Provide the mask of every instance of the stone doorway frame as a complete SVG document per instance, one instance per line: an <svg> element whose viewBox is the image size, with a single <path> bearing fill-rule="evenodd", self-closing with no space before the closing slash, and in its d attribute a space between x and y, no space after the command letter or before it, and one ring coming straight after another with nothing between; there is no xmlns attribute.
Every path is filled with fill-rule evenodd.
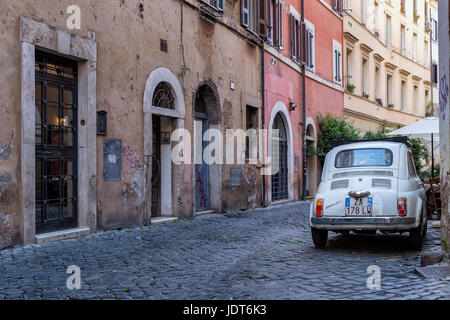
<svg viewBox="0 0 450 320"><path fill-rule="evenodd" d="M215 100L213 107L211 102L210 107L214 109L207 113L209 122L209 129L215 129L222 132L222 112L221 103L217 87L212 80L206 80L200 82L194 91L192 97L192 113L194 121L192 139L197 139L198 131L195 124L196 118L196 100L197 94L202 87L206 87L212 92L212 97L208 97ZM223 211L222 195L223 189L223 165L219 164L211 164L209 167L209 209L205 212L214 211L220 213ZM202 212L197 212L196 201L196 189L195 166L194 151L192 154L192 193L194 216ZM192 140L192 148L195 149L195 141ZM211 177L217 177L214 179Z"/></svg>
<svg viewBox="0 0 450 320"><path fill-rule="evenodd" d="M94 32L90 32L88 38L84 38L70 34L64 31L56 30L45 24L25 17L20 17L21 67L21 125L22 129L21 150L21 182L23 225L21 229L23 242L25 245L63 239L89 233L94 232L97 226L97 210L96 183L97 179L96 116L96 75L97 45ZM35 122L35 53L37 49L78 61L78 202L78 228L36 236L35 177Z"/></svg>
<svg viewBox="0 0 450 320"><path fill-rule="evenodd" d="M175 128L172 128L172 132L177 129L184 129L185 109L185 103L183 91L179 81L175 75L170 69L163 67L158 67L151 72L147 80L144 92L143 101L144 123L144 152L145 192L144 223L151 223L151 208L152 174L153 126L152 119L153 115L170 118L175 121ZM178 203L177 199L183 194L182 190L183 182L176 180L179 175L184 172L184 165L174 165L171 158L170 165L167 166L163 176L163 170L161 170L161 182L164 181L161 186L161 193L171 195L165 201L165 205L168 209L170 216L176 215L181 208L173 206ZM173 90L175 107L174 109L170 109L153 106L153 98L156 88L161 82L165 82L169 84ZM163 217L168 216L166 212Z"/></svg>
<svg viewBox="0 0 450 320"><path fill-rule="evenodd" d="M308 160L308 164L310 160L311 161L313 166L312 167L307 170L311 169L311 174L309 174L309 186L306 187L310 190L310 194L307 198L313 198L317 192L318 172L318 156L314 155L313 159ZM313 119L309 116L306 120L306 133L308 133L308 129L312 127L313 135L314 136L310 136L306 135L307 144L308 143L313 143L314 148L317 148L318 140L317 132L317 128L315 123ZM311 188L311 183L313 186L312 190Z"/></svg>
<svg viewBox="0 0 450 320"><path fill-rule="evenodd" d="M272 131L275 119L278 114L280 114L284 122L285 127L287 131L288 145L288 197L287 201L294 199L293 180L294 171L293 170L294 166L293 131L290 116L288 110L286 106L282 101L278 101L272 109L269 123L267 139L268 141L268 152L267 152L269 159L272 157ZM267 180L268 180L267 188L268 192L268 203L272 203L272 176L269 176Z"/></svg>

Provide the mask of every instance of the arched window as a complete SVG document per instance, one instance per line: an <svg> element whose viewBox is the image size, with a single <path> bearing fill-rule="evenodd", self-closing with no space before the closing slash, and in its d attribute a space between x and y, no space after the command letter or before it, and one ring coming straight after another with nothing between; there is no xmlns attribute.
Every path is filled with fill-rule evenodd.
<svg viewBox="0 0 450 320"><path fill-rule="evenodd" d="M160 82L162 83L159 83L154 92L152 105L156 107L171 109L175 109L175 101L173 92L172 88L169 83L165 82Z"/></svg>

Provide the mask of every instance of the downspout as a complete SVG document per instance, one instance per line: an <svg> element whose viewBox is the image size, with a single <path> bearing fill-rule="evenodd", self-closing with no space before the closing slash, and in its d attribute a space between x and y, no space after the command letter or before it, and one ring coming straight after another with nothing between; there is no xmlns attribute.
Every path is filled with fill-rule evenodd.
<svg viewBox="0 0 450 320"><path fill-rule="evenodd" d="M262 113L262 128L264 131L265 127L265 75L264 44L264 39L263 41L262 39L260 48L260 52L261 58L260 56L261 83L262 109L261 107ZM262 174L262 207L266 207L266 180L265 182L266 176ZM261 150L262 154L262 159L266 158L265 157L264 152L265 154L265 144L263 141L263 150Z"/></svg>
<svg viewBox="0 0 450 320"><path fill-rule="evenodd" d="M306 180L307 168L306 145L306 89L306 74L305 65L303 62L302 67L302 124L303 128L302 145L302 156L303 162L302 185L302 200L306 200ZM304 8L304 0L301 0L301 19L303 25L305 21ZM305 46L305 44L302 45Z"/></svg>

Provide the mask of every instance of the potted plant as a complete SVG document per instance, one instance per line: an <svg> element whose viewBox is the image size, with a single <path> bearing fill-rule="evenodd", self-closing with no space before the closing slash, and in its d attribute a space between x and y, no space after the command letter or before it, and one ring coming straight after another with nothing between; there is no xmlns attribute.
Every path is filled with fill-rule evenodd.
<svg viewBox="0 0 450 320"><path fill-rule="evenodd" d="M382 99L380 98L376 98L375 102L380 106L383 106Z"/></svg>
<svg viewBox="0 0 450 320"><path fill-rule="evenodd" d="M393 109L394 107L394 106L391 102L390 105L389 103L387 107L390 109Z"/></svg>
<svg viewBox="0 0 450 320"><path fill-rule="evenodd" d="M355 88L355 86L353 84L349 83L347 83L347 91L351 93L353 93Z"/></svg>
<svg viewBox="0 0 450 320"><path fill-rule="evenodd" d="M363 97L366 99L369 99L369 94L365 93L363 93Z"/></svg>

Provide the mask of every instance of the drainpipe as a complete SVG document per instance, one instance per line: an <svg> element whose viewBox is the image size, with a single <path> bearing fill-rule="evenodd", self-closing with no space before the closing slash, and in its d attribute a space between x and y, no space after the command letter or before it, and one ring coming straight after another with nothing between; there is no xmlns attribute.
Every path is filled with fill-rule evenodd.
<svg viewBox="0 0 450 320"><path fill-rule="evenodd" d="M264 45L264 40L262 40L260 48L260 56L261 54L260 60L261 80L262 110L262 128L264 131L265 127L265 76ZM266 176L262 174L262 206L266 208L266 181L265 183ZM265 143L263 143L263 150L261 150L262 154L262 159L264 159L265 145Z"/></svg>
<svg viewBox="0 0 450 320"><path fill-rule="evenodd" d="M305 64L302 64L302 120L303 130L302 143L302 158L303 162L302 185L302 200L306 200L306 178L307 168L306 145L306 75ZM301 19L303 25L305 21L304 10L304 0L301 0Z"/></svg>

